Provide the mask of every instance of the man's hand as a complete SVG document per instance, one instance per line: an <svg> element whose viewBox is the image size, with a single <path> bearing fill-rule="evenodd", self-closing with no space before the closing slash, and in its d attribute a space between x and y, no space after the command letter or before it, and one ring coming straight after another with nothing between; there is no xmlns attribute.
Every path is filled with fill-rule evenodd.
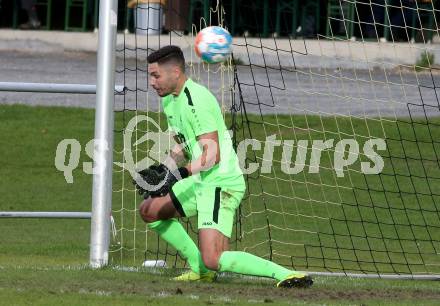
<svg viewBox="0 0 440 306"><path fill-rule="evenodd" d="M153 197L158 197L166 195L169 191L169 187L166 183L166 179L169 172L168 168L161 164L157 166L153 165L146 169L139 171L138 173L143 184L138 184L136 180L132 180L139 194L144 196L144 198Z"/></svg>
<svg viewBox="0 0 440 306"><path fill-rule="evenodd" d="M189 174L187 169L183 167L175 170L176 171L170 171L169 168L162 164L156 166L154 165L150 167L139 172L138 173L145 184L139 185L134 179L133 182L139 194L144 196L144 198L153 197L159 197L164 196L169 193L172 186L179 180L188 177Z"/></svg>

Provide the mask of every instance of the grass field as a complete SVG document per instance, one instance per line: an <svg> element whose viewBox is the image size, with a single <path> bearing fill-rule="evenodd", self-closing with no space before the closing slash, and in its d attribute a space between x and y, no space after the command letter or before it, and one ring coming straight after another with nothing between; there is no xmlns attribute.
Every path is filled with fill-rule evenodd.
<svg viewBox="0 0 440 306"><path fill-rule="evenodd" d="M323 153L323 172L317 176L305 172L293 178L284 174L276 166L272 173L260 177L264 190L252 180L249 196L243 204L241 239L235 245L267 257L269 243L267 234L269 227L272 234L275 261L291 265L292 254L298 268L358 271L436 271L436 266L421 266L421 261L438 265L439 235L439 195L438 142L440 120L433 118L418 125L405 123L348 120L344 118L321 119L317 117L290 117L265 117L266 126L255 123L253 138L262 139L273 132L288 139L338 139L342 135L358 139L362 145L369 136L390 138L388 150L383 153L385 164L382 181L373 178L369 181L359 174L359 160L347 169L343 178L336 177L331 167L332 155ZM308 290L276 290L271 282L252 279L221 277L219 283L190 285L167 281L179 272L173 269L131 272L115 269L91 270L87 268L89 247L90 223L86 220L0 219L0 304L10 305L17 304L55 305L100 304L126 305L143 304L207 305L214 304L276 304L435 305L440 298L439 282L374 280L343 278L316 277L314 287ZM85 144L93 138L94 112L86 109L6 106L0 107L0 179L0 211L90 211L92 177L82 172L82 162L91 160L84 152ZM139 199L132 190L131 181L120 173L114 173L114 215L118 229L118 240L124 242L123 250L113 245L113 263L139 267L144 259L146 239L151 253L156 251L156 237L151 234L145 235L145 229L136 212ZM77 139L82 147L79 165L73 172L74 184L67 184L62 173L54 167L55 153L58 143L67 138ZM117 114L115 129L121 129L132 114ZM120 133L115 133L115 149L120 152L122 141ZM299 215L313 216L311 223L303 222ZM320 235L299 235L304 228ZM367 245L374 247L378 252L365 251ZM275 150L275 160L280 160L281 151ZM416 237L417 247L410 243L411 237ZM341 248L335 257L335 242ZM268 219L270 224L263 223L261 230L257 225ZM251 157L261 161L262 156L258 154ZM121 156L115 153L115 161L121 161ZM174 256L166 255L172 265ZM164 251L164 244L158 244L159 250ZM347 188L350 183L357 194ZM410 196L416 190L419 197ZM279 216L279 211L290 217ZM287 206L288 200L296 204ZM252 121L262 120L255 116Z"/></svg>

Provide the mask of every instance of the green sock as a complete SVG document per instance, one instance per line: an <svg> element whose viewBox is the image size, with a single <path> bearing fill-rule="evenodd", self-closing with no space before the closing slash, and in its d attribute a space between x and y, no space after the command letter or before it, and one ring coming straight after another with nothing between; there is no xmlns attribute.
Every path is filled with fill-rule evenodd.
<svg viewBox="0 0 440 306"><path fill-rule="evenodd" d="M149 228L157 232L159 236L171 245L185 258L186 258L191 268L191 270L197 273L206 273L208 270L202 261L201 254L198 248L194 242L190 237L181 224L175 219L171 219L167 220L162 220L153 222L148 224Z"/></svg>
<svg viewBox="0 0 440 306"><path fill-rule="evenodd" d="M289 275L295 273L295 271L289 270L275 263L265 259L256 256L249 253L237 251L224 251L220 257L219 262L219 272L233 272L248 275L267 277L273 278L279 281L283 280Z"/></svg>

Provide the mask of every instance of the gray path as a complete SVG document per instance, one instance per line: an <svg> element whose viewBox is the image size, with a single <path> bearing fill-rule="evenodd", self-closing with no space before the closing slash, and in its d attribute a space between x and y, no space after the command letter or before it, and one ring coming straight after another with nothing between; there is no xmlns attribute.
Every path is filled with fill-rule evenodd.
<svg viewBox="0 0 440 306"><path fill-rule="evenodd" d="M241 67L238 71L238 77L241 84L242 95L247 103L247 110L251 112L276 113L307 113L327 115L341 114L359 116L408 116L410 112L412 116L440 116L439 101L436 94L440 93L435 89L440 83L440 76L427 73L402 72L397 69L385 72L380 67L370 71L366 70L311 69L301 68L295 71L291 68L281 69L274 67L268 69ZM70 52L39 53L8 51L0 51L0 81L44 82L96 84L96 53ZM153 93L147 91L146 65L145 60L126 59L125 61L126 73L117 73L117 84L124 84L130 89L125 96L117 96L115 108L122 109L157 110L159 106L158 97ZM0 103L5 104L21 103L31 105L53 105L72 106L94 108L94 95L48 94L0 92ZM221 73L207 73L202 66L194 66L192 70L199 81L210 86L212 90L228 109L231 102L227 89L221 87ZM124 63L123 58L118 58L118 69L122 70ZM222 75L226 80L234 75L227 72Z"/></svg>

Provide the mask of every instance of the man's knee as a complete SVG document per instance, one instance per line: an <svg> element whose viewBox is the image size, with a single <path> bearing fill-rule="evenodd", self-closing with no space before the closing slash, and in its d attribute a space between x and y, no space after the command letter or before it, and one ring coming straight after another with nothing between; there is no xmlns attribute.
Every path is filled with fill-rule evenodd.
<svg viewBox="0 0 440 306"><path fill-rule="evenodd" d="M143 201L139 208L139 212L142 218L145 222L150 223L160 220L166 220L178 216L178 215L169 195L161 197L149 198Z"/></svg>
<svg viewBox="0 0 440 306"><path fill-rule="evenodd" d="M139 212L141 217L145 222L150 223L157 221L157 217L152 213L151 206L152 200L150 197L142 202L139 208Z"/></svg>
<svg viewBox="0 0 440 306"><path fill-rule="evenodd" d="M202 258L203 262L208 269L217 271L219 268L219 259L221 255L221 253L220 253L212 251L208 252L202 252Z"/></svg>

